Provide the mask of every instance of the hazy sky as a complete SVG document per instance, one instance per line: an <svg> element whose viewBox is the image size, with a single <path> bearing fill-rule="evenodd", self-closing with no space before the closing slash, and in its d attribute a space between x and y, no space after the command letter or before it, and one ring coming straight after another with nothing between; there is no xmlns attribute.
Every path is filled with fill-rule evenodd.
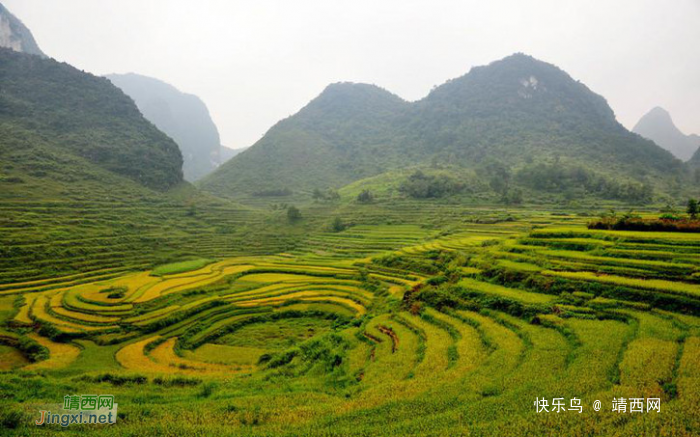
<svg viewBox="0 0 700 437"><path fill-rule="evenodd" d="M504 0L500 1L400 0L277 0L0 0L31 29L44 53L94 74L134 72L158 78L204 99L220 131L223 145L236 148L252 145L277 121L294 113L334 81L372 82L410 101L424 97L433 86L468 72L472 66L485 64L520 51L557 65L606 98L622 123L630 129L643 114L656 105L669 109L678 127L686 133L700 133L700 0Z"/></svg>

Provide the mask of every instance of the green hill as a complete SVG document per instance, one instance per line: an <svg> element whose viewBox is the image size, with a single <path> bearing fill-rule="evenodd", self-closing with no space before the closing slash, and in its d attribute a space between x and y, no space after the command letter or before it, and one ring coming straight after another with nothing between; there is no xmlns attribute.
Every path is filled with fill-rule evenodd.
<svg viewBox="0 0 700 437"><path fill-rule="evenodd" d="M4 160L10 161L29 172L35 172L43 166L29 161L38 159L43 150L81 158L113 173L124 176L145 186L157 189L166 189L182 182L182 157L175 143L142 117L132 100L105 79L86 74L64 63L0 49L0 81L2 89L0 96L0 121L4 138L1 151ZM66 175L65 169L45 162L41 171Z"/></svg>
<svg viewBox="0 0 700 437"><path fill-rule="evenodd" d="M483 170L486 177L494 174L494 168L500 168L509 174L540 164L561 167L568 172L585 173L586 185L602 180L609 184L653 184L657 190L667 191L673 177L682 177L682 163L652 142L631 133L618 123L605 100L558 68L525 55L517 54L485 66L473 68L468 74L437 87L426 98L411 104L375 86L356 84L333 84L297 114L278 123L257 144L225 164L201 183L202 188L219 195L248 200L262 194L309 193L315 189L338 188L349 183L390 171L419 166L450 166L457 176L466 169Z"/></svg>
<svg viewBox="0 0 700 437"><path fill-rule="evenodd" d="M206 189L221 195L236 197L243 193L263 196L283 192L288 189L309 191L318 187L341 186L361 178L378 174L385 171L390 162L401 160L394 151L385 146L392 141L393 129L398 117L410 105L398 97L376 86L350 83L337 83L329 86L315 99L295 115L279 122L269 130L265 136L252 147L237 155L204 180L202 186Z"/></svg>
<svg viewBox="0 0 700 437"><path fill-rule="evenodd" d="M157 261L202 256L211 257L240 253L265 253L283 250L286 239L267 240L249 227L263 219L259 213L231 202L212 198L194 189L182 179L182 158L176 144L141 115L133 101L106 79L84 73L66 64L0 48L0 273L0 283L9 280L29 280L61 273L95 270L110 271L145 266Z"/></svg>

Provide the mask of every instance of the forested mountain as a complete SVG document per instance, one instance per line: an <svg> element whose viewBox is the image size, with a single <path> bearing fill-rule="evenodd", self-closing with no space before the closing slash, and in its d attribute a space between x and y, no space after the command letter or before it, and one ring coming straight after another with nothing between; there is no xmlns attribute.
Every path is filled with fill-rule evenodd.
<svg viewBox="0 0 700 437"><path fill-rule="evenodd" d="M172 257L236 253L254 244L261 250L257 235L241 224L257 213L199 192L182 180L182 155L176 143L142 116L133 101L107 79L84 73L64 63L0 48L0 272L19 278L35 278L53 274L110 268L133 268Z"/></svg>
<svg viewBox="0 0 700 437"><path fill-rule="evenodd" d="M385 170L392 161L403 162L403 157L396 156L397 150L386 146L393 142L394 126L409 104L398 97L376 86L350 83L337 83L328 86L321 94L295 115L279 122L269 130L265 136L254 145L223 165L212 175L203 180L203 188L224 195L242 193L256 193L264 195L288 189L340 186L361 178L377 174Z"/></svg>
<svg viewBox="0 0 700 437"><path fill-rule="evenodd" d="M45 57L45 54L41 51L29 29L18 19L12 14L0 3L0 47L9 48L16 51Z"/></svg>
<svg viewBox="0 0 700 437"><path fill-rule="evenodd" d="M106 79L86 74L66 64L0 48L0 121L1 131L0 154L2 161L14 170L37 175L51 174L61 178L76 177L83 172L82 166L66 167L58 162L76 159L130 179L149 188L165 189L182 182L182 157L175 143L142 117L132 100Z"/></svg>
<svg viewBox="0 0 700 437"><path fill-rule="evenodd" d="M183 170L185 179L192 181L197 180L217 168L221 163L219 134L206 106L199 97L181 92L174 87L157 79L131 73L121 75L113 74L106 77L128 95L133 98L142 114L177 143L182 153L184 162Z"/></svg>
<svg viewBox="0 0 700 437"><path fill-rule="evenodd" d="M132 100L106 79L84 73L67 64L0 48L0 136L0 155L4 164L13 170L51 177L79 177L86 169L81 165L68 165L68 162L85 162L154 189L166 189L182 182L182 157L175 143L142 117Z"/></svg>
<svg viewBox="0 0 700 437"><path fill-rule="evenodd" d="M694 152L700 147L700 136L694 134L686 135L676 127L669 113L664 109L660 107L655 107L641 118L632 131L653 141L664 149L668 150L680 159L686 161L692 157Z"/></svg>
<svg viewBox="0 0 700 437"><path fill-rule="evenodd" d="M234 158L202 182L202 188L224 196L242 197L283 190L302 192L341 186L360 179L411 166L442 165L468 169L497 166L507 173L526 170L539 171L542 165L557 166L573 173L586 185L601 184L622 183L649 184L650 178L663 187L669 176L680 178L682 163L652 142L633 134L620 125L605 100L558 68L523 54L516 54L482 67L475 67L467 74L435 88L426 98L411 104L376 86L344 83L331 85L297 114L278 123L258 142L245 152ZM527 184L528 177L521 178Z"/></svg>

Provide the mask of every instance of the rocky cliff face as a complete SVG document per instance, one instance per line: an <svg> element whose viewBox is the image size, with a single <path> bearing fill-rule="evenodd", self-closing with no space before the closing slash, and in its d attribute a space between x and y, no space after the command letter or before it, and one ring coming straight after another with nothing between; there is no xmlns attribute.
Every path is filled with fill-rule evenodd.
<svg viewBox="0 0 700 437"><path fill-rule="evenodd" d="M9 48L15 51L46 57L46 56L39 48L33 36L27 27L18 19L13 15L0 3L0 47L4 47Z"/></svg>

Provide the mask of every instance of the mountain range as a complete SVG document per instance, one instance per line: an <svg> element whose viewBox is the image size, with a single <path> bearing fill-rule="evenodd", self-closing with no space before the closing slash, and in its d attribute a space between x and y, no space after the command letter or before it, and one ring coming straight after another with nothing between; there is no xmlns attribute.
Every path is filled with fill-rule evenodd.
<svg viewBox="0 0 700 437"><path fill-rule="evenodd" d="M688 161L700 147L700 136L695 134L686 135L677 128L673 121L669 112L660 107L655 107L642 117L633 129L633 132L653 141L660 146L684 161Z"/></svg>
<svg viewBox="0 0 700 437"><path fill-rule="evenodd" d="M196 181L216 168L222 163L220 139L218 131L204 102L197 96L183 93L171 85L154 78L131 73L129 74L113 74L106 77L134 100L142 114L159 129L173 139L179 146L184 159L183 171L186 181Z"/></svg>
<svg viewBox="0 0 700 437"><path fill-rule="evenodd" d="M255 144L223 165L199 184L201 188L221 196L243 199L276 192L310 193L316 189L338 188L362 179L414 167L452 166L454 175L497 164L512 173L537 164L557 165L631 183L653 183L664 191L668 179L682 177L684 165L670 153L652 142L630 132L617 122L614 113L604 99L557 67L523 54L516 54L485 66L475 67L467 74L435 88L422 100L410 103L375 85L348 83L332 84L296 114L277 123Z"/></svg>

